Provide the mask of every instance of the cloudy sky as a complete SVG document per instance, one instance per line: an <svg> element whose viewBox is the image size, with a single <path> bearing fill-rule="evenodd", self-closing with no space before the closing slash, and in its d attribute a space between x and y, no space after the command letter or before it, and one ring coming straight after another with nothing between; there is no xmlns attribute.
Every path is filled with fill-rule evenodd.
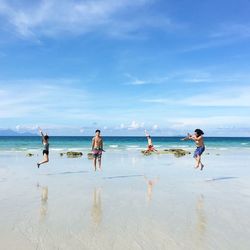
<svg viewBox="0 0 250 250"><path fill-rule="evenodd" d="M207 135L250 136L250 18L249 14L250 2L245 0L222 1L212 0L208 1L188 0L181 1L167 0L46 0L41 1L23 0L0 0L0 129L10 128L20 131L36 131L38 124L54 135L90 135L96 127L101 129L105 135L142 135L145 127L155 135L180 135L198 127L204 129Z"/></svg>

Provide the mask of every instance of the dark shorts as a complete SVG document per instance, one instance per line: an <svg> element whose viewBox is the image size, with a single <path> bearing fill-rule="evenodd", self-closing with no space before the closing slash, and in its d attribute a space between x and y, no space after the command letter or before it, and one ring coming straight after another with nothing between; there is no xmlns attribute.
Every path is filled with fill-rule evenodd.
<svg viewBox="0 0 250 250"><path fill-rule="evenodd" d="M99 160L102 156L102 150L100 149L94 149L93 152L93 157L95 158L99 158Z"/></svg>
<svg viewBox="0 0 250 250"><path fill-rule="evenodd" d="M43 150L43 156L44 154L49 155L49 151L47 150Z"/></svg>
<svg viewBox="0 0 250 250"><path fill-rule="evenodd" d="M205 151L205 147L197 147L194 153L194 158L198 157L196 156L201 156L204 151Z"/></svg>

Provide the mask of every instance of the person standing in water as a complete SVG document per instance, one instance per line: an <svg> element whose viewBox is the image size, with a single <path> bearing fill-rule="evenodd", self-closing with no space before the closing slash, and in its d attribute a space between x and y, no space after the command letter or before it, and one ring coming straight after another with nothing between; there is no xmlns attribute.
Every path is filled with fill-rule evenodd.
<svg viewBox="0 0 250 250"><path fill-rule="evenodd" d="M43 164L49 162L49 137L46 132L45 136L40 128L39 127L39 131L42 137L42 142L44 146L43 153L44 158L43 161L40 162L38 163L37 164L38 169L42 163Z"/></svg>
<svg viewBox="0 0 250 250"><path fill-rule="evenodd" d="M144 152L148 153L152 152L156 152L158 151L154 148L151 136L148 134L146 130L145 129L145 134L147 138L148 144L147 150Z"/></svg>
<svg viewBox="0 0 250 250"><path fill-rule="evenodd" d="M192 140L196 143L196 147L197 147L194 153L194 158L196 159L196 163L195 168L199 168L200 165L200 170L203 170L204 166L201 161L201 156L202 154L205 150L204 137L203 139L204 132L200 129L196 129L194 135L192 135L188 133L187 137L186 137L180 140Z"/></svg>
<svg viewBox="0 0 250 250"><path fill-rule="evenodd" d="M92 148L94 168L96 172L97 168L96 166L97 164L97 160L98 158L98 162L99 170L101 170L101 160L103 149L103 140L101 136L100 135L101 131L99 129L95 131L95 135L92 140Z"/></svg>

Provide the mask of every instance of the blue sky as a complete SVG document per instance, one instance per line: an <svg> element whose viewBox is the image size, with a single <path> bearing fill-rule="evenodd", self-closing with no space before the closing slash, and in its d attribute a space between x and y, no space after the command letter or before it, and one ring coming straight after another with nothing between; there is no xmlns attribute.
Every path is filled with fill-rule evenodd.
<svg viewBox="0 0 250 250"><path fill-rule="evenodd" d="M250 42L250 19L249 15L250 3L246 1L217 1L119 0L65 1L54 0L34 1L0 0L0 128L9 128L19 131L36 131L39 125L53 135L89 135L97 128L101 129L104 135L142 135L145 128L155 135L181 135L198 127L204 129L207 135L250 136Z"/></svg>

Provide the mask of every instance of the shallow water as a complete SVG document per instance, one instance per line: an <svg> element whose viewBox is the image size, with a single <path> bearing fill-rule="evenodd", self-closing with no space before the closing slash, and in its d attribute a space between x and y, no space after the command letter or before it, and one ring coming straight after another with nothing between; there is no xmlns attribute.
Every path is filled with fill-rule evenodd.
<svg viewBox="0 0 250 250"><path fill-rule="evenodd" d="M99 172L93 172L92 163L86 156L76 159L69 159L65 157L60 157L58 152L51 152L51 163L38 169L34 165L41 158L41 154L30 157L25 157L25 152L13 153L0 152L0 221L1 249L52 249L108 249L198 249L224 249L228 250L243 249L249 249L250 241L249 237L250 233L249 209L250 205L250 174L249 165L250 155L248 149L241 150L221 151L218 156L218 150L208 150L209 155L204 154L205 171L193 169L193 159L191 155L179 158L169 155L160 155L144 156L138 151L107 151L103 156L103 170Z"/></svg>

